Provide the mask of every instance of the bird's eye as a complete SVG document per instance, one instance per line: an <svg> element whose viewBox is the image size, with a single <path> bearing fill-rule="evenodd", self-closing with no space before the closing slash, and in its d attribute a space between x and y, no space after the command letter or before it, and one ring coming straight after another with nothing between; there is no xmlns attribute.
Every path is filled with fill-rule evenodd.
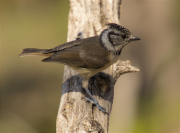
<svg viewBox="0 0 180 133"><path fill-rule="evenodd" d="M122 38L125 39L126 37L126 35L123 35Z"/></svg>

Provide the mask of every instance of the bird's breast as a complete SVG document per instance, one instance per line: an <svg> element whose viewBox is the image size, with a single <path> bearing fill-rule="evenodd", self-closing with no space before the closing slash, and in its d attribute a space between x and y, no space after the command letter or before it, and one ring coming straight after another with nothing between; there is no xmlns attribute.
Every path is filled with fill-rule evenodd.
<svg viewBox="0 0 180 133"><path fill-rule="evenodd" d="M81 75L83 78L88 79L98 73L106 69L112 65L113 64L117 62L119 58L119 54L118 56L113 54L110 54L109 58L109 62L106 63L103 67L97 68L86 68L72 67L76 72L77 70L77 73Z"/></svg>

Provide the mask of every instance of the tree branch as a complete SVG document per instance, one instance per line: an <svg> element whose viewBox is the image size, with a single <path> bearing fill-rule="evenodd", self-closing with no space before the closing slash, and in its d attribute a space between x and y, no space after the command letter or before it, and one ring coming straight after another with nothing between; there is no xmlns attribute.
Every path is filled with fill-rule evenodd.
<svg viewBox="0 0 180 133"><path fill-rule="evenodd" d="M135 67L131 66L130 61L119 61L114 64L107 69L93 76L89 81L89 89L95 98L99 103L103 107L104 107L109 114L106 114L102 112L95 106L88 102L83 99L87 95L85 91L82 87L82 78L74 71L67 66L65 66L63 82L62 89L62 93L60 105L57 118L57 122L56 129L57 133L72 132L76 132L80 133L91 132L106 133L108 132L109 120L113 102L114 90L114 85L121 74L132 72L136 72L140 70ZM109 22L119 23L120 17L120 10L121 0L70 0L70 7L68 29L68 41L74 40L79 32L83 32L84 37L88 37L96 35L99 35L105 26L106 23Z"/></svg>

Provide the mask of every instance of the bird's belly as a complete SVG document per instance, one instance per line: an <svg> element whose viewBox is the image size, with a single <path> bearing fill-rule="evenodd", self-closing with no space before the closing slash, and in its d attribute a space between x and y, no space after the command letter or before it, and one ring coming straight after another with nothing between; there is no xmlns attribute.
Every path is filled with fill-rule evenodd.
<svg viewBox="0 0 180 133"><path fill-rule="evenodd" d="M112 65L112 64L116 63L119 58L119 56L117 56L113 58L112 57L111 61L104 66L102 67L97 69L93 68L85 68L73 67L74 70L83 77L83 78L88 79L98 73L106 69Z"/></svg>

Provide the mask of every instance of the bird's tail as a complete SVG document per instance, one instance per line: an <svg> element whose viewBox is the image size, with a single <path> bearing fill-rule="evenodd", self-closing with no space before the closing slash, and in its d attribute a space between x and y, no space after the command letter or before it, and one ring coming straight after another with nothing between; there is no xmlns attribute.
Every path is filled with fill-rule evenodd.
<svg viewBox="0 0 180 133"><path fill-rule="evenodd" d="M42 49L30 48L25 48L26 49L23 49L22 53L18 56L22 57L27 56L47 56L49 57L54 54L51 52L47 52L50 50L46 49Z"/></svg>

